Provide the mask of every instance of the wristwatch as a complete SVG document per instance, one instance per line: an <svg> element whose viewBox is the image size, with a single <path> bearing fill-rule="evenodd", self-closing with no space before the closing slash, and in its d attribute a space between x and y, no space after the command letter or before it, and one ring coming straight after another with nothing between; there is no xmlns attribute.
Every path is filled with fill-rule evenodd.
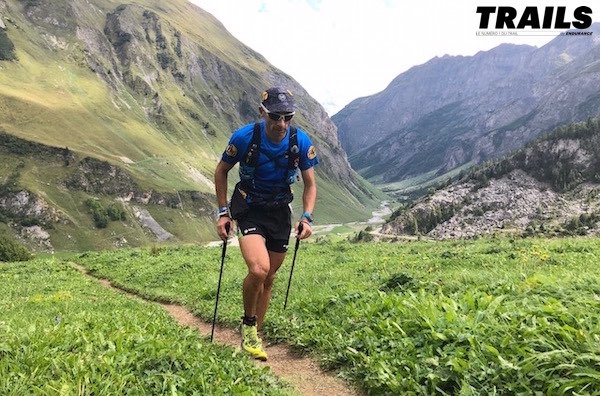
<svg viewBox="0 0 600 396"><path fill-rule="evenodd" d="M300 220L306 222L311 226L313 225L314 220L312 214L309 212L304 212L301 217ZM305 220L306 218L306 221Z"/></svg>
<svg viewBox="0 0 600 396"><path fill-rule="evenodd" d="M217 218L220 218L224 216L230 217L228 207L226 206L222 206L224 207L219 207L217 211Z"/></svg>

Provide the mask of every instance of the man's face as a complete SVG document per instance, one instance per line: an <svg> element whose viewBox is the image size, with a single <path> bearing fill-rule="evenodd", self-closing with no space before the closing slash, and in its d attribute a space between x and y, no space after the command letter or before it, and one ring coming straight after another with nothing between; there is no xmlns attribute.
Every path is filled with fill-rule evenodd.
<svg viewBox="0 0 600 396"><path fill-rule="evenodd" d="M282 138L285 134L290 123L293 117L294 113L278 114L280 113L272 113L268 112L265 108L261 106L260 111L262 116L266 121L266 126L267 132L269 136Z"/></svg>

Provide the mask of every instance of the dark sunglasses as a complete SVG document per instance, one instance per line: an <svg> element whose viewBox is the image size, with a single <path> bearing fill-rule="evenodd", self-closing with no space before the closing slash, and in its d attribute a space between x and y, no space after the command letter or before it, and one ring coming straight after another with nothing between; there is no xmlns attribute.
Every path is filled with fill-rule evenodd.
<svg viewBox="0 0 600 396"><path fill-rule="evenodd" d="M283 120L286 122L292 121L291 120L295 114L295 112L282 114L270 112L262 103L260 105L262 108L267 114L270 119L277 122Z"/></svg>

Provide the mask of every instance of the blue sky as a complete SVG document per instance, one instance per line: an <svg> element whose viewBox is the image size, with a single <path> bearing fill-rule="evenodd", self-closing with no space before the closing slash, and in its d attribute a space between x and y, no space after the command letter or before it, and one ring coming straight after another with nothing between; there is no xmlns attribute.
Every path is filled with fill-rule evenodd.
<svg viewBox="0 0 600 396"><path fill-rule="evenodd" d="M572 0L524 1L508 0L462 0L458 1L440 0L361 0L189 0L218 18L235 37L264 56L268 61L294 78L332 115L355 98L374 94L382 90L399 74L436 56L451 55L473 55L482 50L488 50L504 42L542 46L554 38L549 35L521 35L514 37L486 37L476 36L479 24L479 15L475 12L477 6L512 6L522 11L525 6L567 6L567 20L571 20L576 6L587 5L593 9L596 3L589 0L578 1ZM592 18L597 22L600 11L599 5Z"/></svg>

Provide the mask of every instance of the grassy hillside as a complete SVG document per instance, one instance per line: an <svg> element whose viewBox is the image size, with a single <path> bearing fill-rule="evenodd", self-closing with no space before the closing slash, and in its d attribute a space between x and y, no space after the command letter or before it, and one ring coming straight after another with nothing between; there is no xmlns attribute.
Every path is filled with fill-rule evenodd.
<svg viewBox="0 0 600 396"><path fill-rule="evenodd" d="M366 219L384 196L350 170L341 153L330 119L321 119L322 108L290 77L277 70L262 57L232 37L216 19L185 0L163 1L146 0L122 5L119 1L95 0L86 4L69 0L6 1L4 52L8 53L8 39L14 47L14 60L0 61L0 132L69 152L73 157L72 163L47 166L53 159L45 158L43 153L23 155L19 152L0 150L2 163L23 163L15 185L43 199L67 218L69 223L57 223L50 230L52 246L57 249L82 250L115 246L124 237L132 247L147 244L156 239L133 220L112 223L97 236L81 203L92 196L108 202L122 195L123 191L103 192L66 187L65 181L76 171L79 161L91 157L109 163L126 173L139 192L170 194L192 191L213 195L213 172L232 130L257 118L258 92L275 82L292 87L299 92L299 115L295 122L312 134L324 163L337 165L318 167L317 173L320 195L315 214L319 222L340 222ZM216 237L210 220L215 199L199 208L184 202L176 209L159 206L147 208L164 229L183 242L206 241ZM7 167L0 176L4 181L11 175ZM232 172L232 186L237 176Z"/></svg>
<svg viewBox="0 0 600 396"><path fill-rule="evenodd" d="M136 213L141 207L148 210L164 229L175 236L170 243L185 242L191 243L211 240L217 237L210 217L212 200L197 202L191 201L188 196L183 195L181 208L149 203L144 205L138 202L117 200L116 195L70 188L65 183L77 170L78 164L77 160L65 161L64 157L51 154L53 149L46 146L11 147L13 152L21 150L20 154L14 154L0 135L0 156L3 160L0 171L3 176L0 180L0 218L3 222L12 224L13 229L22 229L18 236L33 250L53 250L82 251L92 249L108 249L121 246L141 246L156 243L156 237L137 220ZM105 208L116 204L125 211L124 219L117 221L110 221L105 228L99 228L94 221L94 214L86 203L90 199L97 200ZM48 232L50 245L26 238L25 230L32 225L40 225ZM28 200L30 205L24 205L24 210L15 210L14 206L23 192L30 192ZM38 196L42 201L41 210L39 204L31 203ZM12 199L9 204L5 204L7 199ZM124 186L134 190L135 186Z"/></svg>
<svg viewBox="0 0 600 396"><path fill-rule="evenodd" d="M211 140L197 133L184 139L180 135L184 131L173 131L168 135L148 119L138 101L126 90L119 91L117 96L90 70L77 63L65 62L65 55L62 51L55 53L40 49L27 38L17 36L15 40L19 62L3 63L3 71L0 75L0 110L4 116L0 119L0 127L9 133L26 139L60 147L66 146L83 156L91 156L115 163L126 168L144 185L150 188L198 189L205 192L212 189L205 183L200 183L192 177L191 167L207 174L213 167L227 138L223 133Z"/></svg>

